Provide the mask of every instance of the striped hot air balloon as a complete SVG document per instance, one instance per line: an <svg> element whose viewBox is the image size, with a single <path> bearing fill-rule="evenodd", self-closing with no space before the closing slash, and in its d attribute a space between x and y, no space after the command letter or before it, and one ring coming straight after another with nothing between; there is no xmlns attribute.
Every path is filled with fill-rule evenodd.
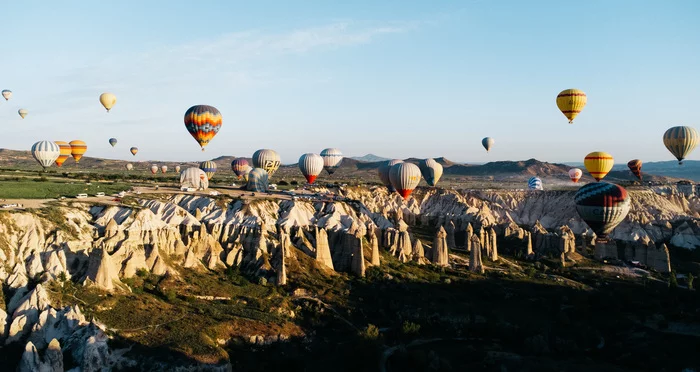
<svg viewBox="0 0 700 372"><path fill-rule="evenodd" d="M167 171L168 170L168 166L166 165L162 165L160 168L162 174L165 174Z"/></svg>
<svg viewBox="0 0 700 372"><path fill-rule="evenodd" d="M614 158L609 153L600 151L588 153L584 159L584 164L587 170L595 180L599 181L605 177L612 168L614 164Z"/></svg>
<svg viewBox="0 0 700 372"><path fill-rule="evenodd" d="M243 175L248 168L250 168L250 166L247 160L242 158L238 158L233 160L231 164L231 168L234 173L238 178L240 180Z"/></svg>
<svg viewBox="0 0 700 372"><path fill-rule="evenodd" d="M663 139L664 144L669 151L676 157L679 162L679 166L683 164L683 160L694 150L700 140L698 133L694 128L686 126L677 126L668 129L664 134Z"/></svg>
<svg viewBox="0 0 700 372"><path fill-rule="evenodd" d="M389 171L389 176L391 184L402 197L405 201L419 183L421 178L421 172L418 166L411 163L401 162L392 166Z"/></svg>
<svg viewBox="0 0 700 372"><path fill-rule="evenodd" d="M335 148L327 148L321 151L320 155L323 159L324 163L324 168L329 175L332 175L340 166L342 162L343 158L343 154L339 149Z"/></svg>
<svg viewBox="0 0 700 372"><path fill-rule="evenodd" d="M587 96L583 91L576 89L566 89L559 93L556 99L556 103L561 112L569 119L569 124L572 124L575 117L580 113L587 103Z"/></svg>
<svg viewBox="0 0 700 372"><path fill-rule="evenodd" d="M486 137L482 139L482 146L487 150L485 151L489 152L491 147L492 147L495 142L491 137Z"/></svg>
<svg viewBox="0 0 700 372"><path fill-rule="evenodd" d="M151 173L155 175L158 171L159 167L156 165L152 165L150 169Z"/></svg>
<svg viewBox="0 0 700 372"><path fill-rule="evenodd" d="M583 174L582 170L578 168L573 168L568 171L569 176L574 183L576 183L579 181Z"/></svg>
<svg viewBox="0 0 700 372"><path fill-rule="evenodd" d="M630 199L626 190L621 186L605 182L599 182L597 183L590 183L583 186L578 190L574 197L574 201L578 213L582 219L596 234L599 240L605 240L608 234L621 222L625 219L630 207Z"/></svg>
<svg viewBox="0 0 700 372"><path fill-rule="evenodd" d="M207 176L208 180L211 180L217 170L217 166L216 163L210 160L211 161L205 161L200 163L199 168L204 171Z"/></svg>
<svg viewBox="0 0 700 372"><path fill-rule="evenodd" d="M324 162L323 158L319 155L311 153L307 153L302 155L299 159L298 164L300 170L306 179L309 184L313 184L318 175L320 174L324 167Z"/></svg>
<svg viewBox="0 0 700 372"><path fill-rule="evenodd" d="M62 167L63 163L71 156L71 146L68 142L62 141L53 141L59 146L60 150L60 154L58 158L56 159L55 163L58 167Z"/></svg>
<svg viewBox="0 0 700 372"><path fill-rule="evenodd" d="M270 177L277 171L281 164L280 156L276 151L268 149L259 149L253 154L252 159L254 168L262 168L267 172Z"/></svg>
<svg viewBox="0 0 700 372"><path fill-rule="evenodd" d="M642 175L641 171L642 165L642 161L639 159L635 159L631 160L627 163L628 167L633 174L641 181L642 179Z"/></svg>
<svg viewBox="0 0 700 372"><path fill-rule="evenodd" d="M536 177L531 177L528 181L528 189L533 190L543 190L543 186L542 181L540 178Z"/></svg>
<svg viewBox="0 0 700 372"><path fill-rule="evenodd" d="M433 159L429 158L420 161L418 165L420 170L423 177L426 181L429 186L435 186L441 177L443 173L443 169L442 165Z"/></svg>
<svg viewBox="0 0 700 372"><path fill-rule="evenodd" d="M246 187L247 191L262 192L267 191L269 185L268 182L269 176L266 170L259 168L253 168L248 175L248 179Z"/></svg>
<svg viewBox="0 0 700 372"><path fill-rule="evenodd" d="M28 115L28 110L24 109L19 109L18 112L19 116L23 119Z"/></svg>
<svg viewBox="0 0 700 372"><path fill-rule="evenodd" d="M10 99L11 98L13 94L12 91L5 89L4 91L3 89L1 93L3 97L4 99L5 97L6 101Z"/></svg>
<svg viewBox="0 0 700 372"><path fill-rule="evenodd" d="M138 152L140 150L136 147L131 147L130 150L131 154L135 156Z"/></svg>
<svg viewBox="0 0 700 372"><path fill-rule="evenodd" d="M133 169L133 165L130 163L129 163L125 165L125 167L127 171L131 171Z"/></svg>
<svg viewBox="0 0 700 372"><path fill-rule="evenodd" d="M196 105L188 109L184 116L184 120L185 126L188 131L199 144L204 152L204 149L219 131L222 125L222 116L218 109L214 107L206 105Z"/></svg>
<svg viewBox="0 0 700 372"><path fill-rule="evenodd" d="M198 168L193 167L183 170L180 174L180 186L187 188L194 188L198 190L205 190L208 188L209 184L207 176L204 171Z"/></svg>
<svg viewBox="0 0 700 372"><path fill-rule="evenodd" d="M181 166L180 165L176 165L174 169L176 173L178 173L179 175L181 168Z"/></svg>
<svg viewBox="0 0 700 372"><path fill-rule="evenodd" d="M116 97L114 94L110 93L102 93L99 98L100 103L102 104L105 109L106 109L108 113L111 109L116 103Z"/></svg>
<svg viewBox="0 0 700 372"><path fill-rule="evenodd" d="M80 140L74 140L69 143L71 146L71 154L77 164L79 161L87 150L87 146L86 143Z"/></svg>
<svg viewBox="0 0 700 372"><path fill-rule="evenodd" d="M390 180L389 173L390 168L395 165L403 162L403 160L397 159L392 159L394 160L385 161L380 164L378 168L378 174L381 181L389 190L391 192L396 191L392 184Z"/></svg>
<svg viewBox="0 0 700 372"><path fill-rule="evenodd" d="M113 147L115 147L117 143L117 139L115 138L110 138L109 140L109 144Z"/></svg>
<svg viewBox="0 0 700 372"><path fill-rule="evenodd" d="M60 155L60 147L55 143L51 141L43 140L45 141L40 141L34 144L31 149L31 154L44 169L44 170L49 167L55 162Z"/></svg>

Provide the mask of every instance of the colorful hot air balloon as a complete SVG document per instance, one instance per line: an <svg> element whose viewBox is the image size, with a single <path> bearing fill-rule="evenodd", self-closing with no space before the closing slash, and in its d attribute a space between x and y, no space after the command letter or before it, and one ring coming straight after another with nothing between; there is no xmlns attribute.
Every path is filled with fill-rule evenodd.
<svg viewBox="0 0 700 372"><path fill-rule="evenodd" d="M482 139L482 146L487 150L485 151L489 152L491 147L492 147L495 142L491 137L486 137Z"/></svg>
<svg viewBox="0 0 700 372"><path fill-rule="evenodd" d="M240 180L247 168L250 168L250 166L246 159L240 158L238 158L233 160L231 164L231 168L234 173L238 178Z"/></svg>
<svg viewBox="0 0 700 372"><path fill-rule="evenodd" d="M612 168L614 164L614 160L612 156L608 153L600 151L596 151L588 154L584 159L584 164L586 168L593 178L599 181L605 177Z"/></svg>
<svg viewBox="0 0 700 372"><path fill-rule="evenodd" d="M576 183L579 181L583 174L582 170L578 168L573 168L568 171L569 176L574 183Z"/></svg>
<svg viewBox="0 0 700 372"><path fill-rule="evenodd" d="M130 151L134 156L138 153L139 149L136 147L132 147L131 146Z"/></svg>
<svg viewBox="0 0 700 372"><path fill-rule="evenodd" d="M208 188L209 184L207 176L204 171L198 168L192 167L183 171L180 175L180 183L181 187L190 188L194 188L198 190L205 190Z"/></svg>
<svg viewBox="0 0 700 372"><path fill-rule="evenodd" d="M60 141L53 141L59 146L60 150L60 154L58 158L56 159L55 163L58 167L62 167L63 163L71 156L71 146L68 142Z"/></svg>
<svg viewBox="0 0 700 372"><path fill-rule="evenodd" d="M267 191L268 187L268 182L269 176L266 170L259 168L253 168L248 175L248 179L246 187L247 191L262 192Z"/></svg>
<svg viewBox="0 0 700 372"><path fill-rule="evenodd" d="M442 165L433 159L429 158L420 161L418 165L423 177L426 181L429 186L435 186L441 177L443 173L443 169Z"/></svg>
<svg viewBox="0 0 700 372"><path fill-rule="evenodd" d="M176 173L180 173L181 167L180 165L176 165L174 169Z"/></svg>
<svg viewBox="0 0 700 372"><path fill-rule="evenodd" d="M156 165L152 165L150 169L152 174L154 174L155 175L158 171L159 167Z"/></svg>
<svg viewBox="0 0 700 372"><path fill-rule="evenodd" d="M244 179L247 183L248 182L250 173L253 169L253 167L249 166L243 170L242 175L243 181Z"/></svg>
<svg viewBox="0 0 700 372"><path fill-rule="evenodd" d="M206 145L211 141L221 128L222 124L222 116L218 109L211 106L203 105L196 105L188 109L184 116L184 122L188 131L200 145L203 152Z"/></svg>
<svg viewBox="0 0 700 372"><path fill-rule="evenodd" d="M8 90L2 90L1 94L6 100L6 101L10 99L11 98L13 94L12 91Z"/></svg>
<svg viewBox="0 0 700 372"><path fill-rule="evenodd" d="M271 177L281 165L280 157L276 151L268 149L261 149L254 152L252 159L254 168L262 168L269 174L267 175Z"/></svg>
<svg viewBox="0 0 700 372"><path fill-rule="evenodd" d="M33 156L41 166L45 169L49 167L56 161L60 154L60 147L55 143L51 141L43 140L45 141L40 141L34 144L31 149L31 152Z"/></svg>
<svg viewBox="0 0 700 372"><path fill-rule="evenodd" d="M125 165L125 167L127 171L131 171L133 169L133 165L130 163L129 163Z"/></svg>
<svg viewBox="0 0 700 372"><path fill-rule="evenodd" d="M609 233L626 217L630 207L630 199L626 190L621 186L605 182L600 182L596 183L590 183L583 186L576 193L574 199L577 211L580 216L583 220L596 234L600 240L604 240Z"/></svg>
<svg viewBox="0 0 700 372"><path fill-rule="evenodd" d="M28 110L24 109L19 109L18 112L19 116L23 119L28 115Z"/></svg>
<svg viewBox="0 0 700 372"><path fill-rule="evenodd" d="M217 167L216 163L212 161L205 161L200 163L199 168L205 172L207 176L208 180L211 180L215 173L216 173Z"/></svg>
<svg viewBox="0 0 700 372"><path fill-rule="evenodd" d="M99 98L100 103L104 106L107 111L108 112L109 112L116 102L116 97L114 94L110 93L102 93Z"/></svg>
<svg viewBox="0 0 700 372"><path fill-rule="evenodd" d="M80 140L74 140L68 143L71 145L71 154L77 164L79 161L87 150L87 146L86 143Z"/></svg>
<svg viewBox="0 0 700 372"><path fill-rule="evenodd" d="M341 164L343 159L343 155L339 149L335 148L327 148L321 151L320 155L323 159L324 163L324 168L330 176L339 168Z"/></svg>
<svg viewBox="0 0 700 372"><path fill-rule="evenodd" d="M115 138L111 138L110 137L109 142L112 147L115 147L117 143L117 139Z"/></svg>
<svg viewBox="0 0 700 372"><path fill-rule="evenodd" d="M541 179L537 177L531 177L528 181L528 188L531 190L543 190L543 185Z"/></svg>
<svg viewBox="0 0 700 372"><path fill-rule="evenodd" d="M587 96L583 91L576 89L566 89L559 93L556 99L556 103L561 112L569 119L569 123L572 124L574 119L583 109L587 102Z"/></svg>
<svg viewBox="0 0 700 372"><path fill-rule="evenodd" d="M402 197L405 201L415 188L416 188L420 181L421 177L421 171L415 164L402 162L392 166L389 171L389 177L392 185Z"/></svg>
<svg viewBox="0 0 700 372"><path fill-rule="evenodd" d="M162 171L160 172L164 174L166 173L168 169L167 165L162 165L160 169Z"/></svg>
<svg viewBox="0 0 700 372"><path fill-rule="evenodd" d="M642 161L639 159L635 159L631 160L627 163L628 167L635 176L640 180L642 180L642 175L641 171L642 165Z"/></svg>
<svg viewBox="0 0 700 372"><path fill-rule="evenodd" d="M694 128L686 126L677 126L669 129L664 133L663 140L665 146L677 159L679 161L679 165L682 165L682 161L694 150L700 140L698 133Z"/></svg>
<svg viewBox="0 0 700 372"><path fill-rule="evenodd" d="M391 192L396 191L392 184L390 180L389 171L392 166L403 162L403 160L397 159L392 159L394 160L385 161L380 164L378 168L378 174L381 181L389 190Z"/></svg>
<svg viewBox="0 0 700 372"><path fill-rule="evenodd" d="M300 170L306 179L309 184L313 184L314 181L324 168L324 159L319 155L311 153L307 153L302 155L299 159L298 164Z"/></svg>

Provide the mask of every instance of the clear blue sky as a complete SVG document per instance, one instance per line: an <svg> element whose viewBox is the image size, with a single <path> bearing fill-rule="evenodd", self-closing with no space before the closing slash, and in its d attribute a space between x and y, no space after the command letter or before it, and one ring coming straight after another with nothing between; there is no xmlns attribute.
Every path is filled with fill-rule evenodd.
<svg viewBox="0 0 700 372"><path fill-rule="evenodd" d="M294 163L301 154L338 146L347 156L371 153L387 157L445 157L457 161L518 160L532 158L548 161L581 161L590 150L610 151L620 164L630 159L673 160L660 139L669 126L688 125L700 128L697 112L700 92L700 1L599 0L578 2L548 1L247 1L88 1L52 2L23 0L3 3L0 15L0 89L12 89L15 97L0 104L0 148L29 149L35 141L84 139L89 145L88 156L129 159L128 147L139 146L138 160L201 160L221 155L250 156L257 148L276 148L285 163ZM212 104L223 113L223 128L203 153L183 126L184 110L195 104ZM567 88L583 89L588 95L588 105L571 126L555 105L556 93ZM119 101L108 115L98 102L100 92L114 92ZM488 155L479 143L485 135L497 141ZM17 109L28 108L30 116L20 121ZM106 140L115 136L120 142L114 150ZM688 159L700 159L699 149Z"/></svg>

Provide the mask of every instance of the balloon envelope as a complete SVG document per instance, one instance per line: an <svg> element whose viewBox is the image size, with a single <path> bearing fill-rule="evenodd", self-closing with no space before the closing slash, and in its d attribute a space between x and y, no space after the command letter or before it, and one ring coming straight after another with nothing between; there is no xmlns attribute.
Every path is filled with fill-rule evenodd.
<svg viewBox="0 0 700 372"><path fill-rule="evenodd" d="M307 153L302 155L299 159L298 164L300 170L306 179L309 184L312 184L324 168L324 162L323 158L319 155L311 153Z"/></svg>
<svg viewBox="0 0 700 372"><path fill-rule="evenodd" d="M198 168L192 167L188 168L180 173L180 186L187 188L194 188L200 190L205 190L208 188L209 184L207 176L204 171Z"/></svg>
<svg viewBox="0 0 700 372"><path fill-rule="evenodd" d="M111 138L110 137L109 142L112 147L115 147L117 143L117 139L115 138Z"/></svg>
<svg viewBox="0 0 700 372"><path fill-rule="evenodd" d="M676 157L680 164L695 148L700 140L698 133L694 128L686 126L679 126L670 128L664 133L663 140L664 144L669 151Z"/></svg>
<svg viewBox="0 0 700 372"><path fill-rule="evenodd" d="M531 177L528 181L528 188L531 190L543 190L543 185L541 179L537 177Z"/></svg>
<svg viewBox="0 0 700 372"><path fill-rule="evenodd" d="M267 191L268 187L268 181L269 177L268 172L261 168L253 168L248 175L248 179L246 189L250 191L261 192Z"/></svg>
<svg viewBox="0 0 700 372"><path fill-rule="evenodd" d="M635 159L631 160L627 163L628 167L633 174L640 180L642 180L642 175L641 171L642 165L642 161L639 159Z"/></svg>
<svg viewBox="0 0 700 372"><path fill-rule="evenodd" d="M58 158L57 158L55 162L57 166L58 167L62 167L63 163L71 156L71 146L68 142L62 141L53 141L59 146L60 150L60 154Z"/></svg>
<svg viewBox="0 0 700 372"><path fill-rule="evenodd" d="M343 154L339 149L335 148L327 148L322 150L320 155L323 159L324 164L324 168L330 176L332 174L340 167L343 159Z"/></svg>
<svg viewBox="0 0 700 372"><path fill-rule="evenodd" d="M167 172L168 168L166 165L162 165L164 166L161 166L160 171L161 169L161 173L165 174Z"/></svg>
<svg viewBox="0 0 700 372"><path fill-rule="evenodd" d="M19 109L18 112L19 116L23 119L28 115L28 110L24 109Z"/></svg>
<svg viewBox="0 0 700 372"><path fill-rule="evenodd" d="M31 152L33 156L39 163L44 169L51 166L57 159L60 154L60 147L55 143L51 141L43 140L45 141L40 141L34 144L31 149Z"/></svg>
<svg viewBox="0 0 700 372"><path fill-rule="evenodd" d="M279 154L273 150L267 149L258 149L253 155L252 159L254 168L262 168L267 172L270 177L276 172L280 166L281 162Z"/></svg>
<svg viewBox="0 0 700 372"><path fill-rule="evenodd" d="M176 165L174 169L176 173L180 173L181 167L180 165Z"/></svg>
<svg viewBox="0 0 700 372"><path fill-rule="evenodd" d="M237 158L232 161L231 166L232 170L239 180L250 166L247 160L242 158Z"/></svg>
<svg viewBox="0 0 700 372"><path fill-rule="evenodd" d="M214 175L216 173L217 167L216 163L210 160L211 161L205 161L200 163L199 168L204 171L207 176L208 180L212 180L211 179Z"/></svg>
<svg viewBox="0 0 700 372"><path fill-rule="evenodd" d="M152 174L156 174L158 171L159 167L156 165L152 165L150 169Z"/></svg>
<svg viewBox="0 0 700 372"><path fill-rule="evenodd" d="M405 200L418 185L421 178L421 172L419 167L411 163L401 162L392 166L389 171L389 175L391 184L403 198Z"/></svg>
<svg viewBox="0 0 700 372"><path fill-rule="evenodd" d="M138 153L139 149L136 147L132 147L131 146L130 151L134 156Z"/></svg>
<svg viewBox="0 0 700 372"><path fill-rule="evenodd" d="M630 207L630 199L626 190L621 186L605 182L588 183L581 187L574 196L574 200L576 207L578 213L583 220L596 234L600 238L605 238L626 216Z"/></svg>
<svg viewBox="0 0 700 372"><path fill-rule="evenodd" d="M587 103L587 96L583 91L576 89L566 89L559 93L556 99L556 103L561 112L569 119L569 123L572 124L575 117L580 113Z"/></svg>
<svg viewBox="0 0 700 372"><path fill-rule="evenodd" d="M87 146L86 143L80 140L74 140L69 143L71 146L71 154L77 164L79 161L87 150Z"/></svg>
<svg viewBox="0 0 700 372"><path fill-rule="evenodd" d="M609 172L612 168L614 164L614 158L609 153L600 151L588 153L584 159L584 164L587 170L595 180L599 181L605 177Z"/></svg>
<svg viewBox="0 0 700 372"><path fill-rule="evenodd" d="M389 190L391 192L395 191L395 190L391 183L389 175L389 171L392 166L403 162L403 160L398 159L395 159L382 162L378 168L378 174L381 181Z"/></svg>
<svg viewBox="0 0 700 372"><path fill-rule="evenodd" d="M420 170L423 177L426 181L429 186L435 186L441 177L443 173L443 169L442 165L433 159L429 158L420 161L418 166Z"/></svg>
<svg viewBox="0 0 700 372"><path fill-rule="evenodd" d="M129 171L133 169L133 165L129 163L125 165L125 168Z"/></svg>
<svg viewBox="0 0 700 372"><path fill-rule="evenodd" d="M482 145L486 150L488 153L495 142L491 137L486 137L482 139Z"/></svg>
<svg viewBox="0 0 700 372"><path fill-rule="evenodd" d="M2 95L6 100L6 101L10 99L11 98L13 94L12 91L8 90L2 90Z"/></svg>
<svg viewBox="0 0 700 372"><path fill-rule="evenodd" d="M205 147L215 137L222 125L222 116L218 109L212 106L204 105L195 105L188 109L184 116L184 122L185 126L188 131L198 143L204 152Z"/></svg>
<svg viewBox="0 0 700 372"><path fill-rule="evenodd" d="M116 97L114 94L110 93L102 93L99 98L100 103L102 104L105 109L109 112L116 102Z"/></svg>
<svg viewBox="0 0 700 372"><path fill-rule="evenodd" d="M568 173L571 179L574 183L577 183L579 181L583 174L582 170L578 168L571 168Z"/></svg>

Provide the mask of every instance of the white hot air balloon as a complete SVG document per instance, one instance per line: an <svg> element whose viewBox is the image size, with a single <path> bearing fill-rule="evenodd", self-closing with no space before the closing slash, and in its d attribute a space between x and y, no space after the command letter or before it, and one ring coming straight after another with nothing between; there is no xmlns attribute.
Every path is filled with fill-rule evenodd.
<svg viewBox="0 0 700 372"><path fill-rule="evenodd" d="M402 162L394 165L390 168L389 175L390 181L392 185L403 198L405 200L418 185L421 178L421 171L417 165L410 163Z"/></svg>
<svg viewBox="0 0 700 372"><path fill-rule="evenodd" d="M323 159L324 165L323 169L324 168L330 176L340 167L343 159L343 154L339 149L335 148L327 148L322 150L320 155Z"/></svg>
<svg viewBox="0 0 700 372"><path fill-rule="evenodd" d="M381 181L389 190L391 192L395 191L390 181L389 175L389 171L392 166L399 163L403 163L403 160L397 159L392 159L394 160L386 161L382 162L378 168L378 174Z"/></svg>
<svg viewBox="0 0 700 372"><path fill-rule="evenodd" d="M28 115L28 110L24 109L19 109L18 112L19 116L23 119Z"/></svg>
<svg viewBox="0 0 700 372"><path fill-rule="evenodd" d="M44 140L36 143L32 146L31 151L33 156L41 166L45 169L49 167L57 160L60 155L60 149L59 145L51 141Z"/></svg>
<svg viewBox="0 0 700 372"><path fill-rule="evenodd" d="M133 169L133 165L130 163L126 164L125 166L128 172L129 171Z"/></svg>
<svg viewBox="0 0 700 372"><path fill-rule="evenodd" d="M158 171L159 167L156 165L152 165L150 169L152 174L156 174Z"/></svg>
<svg viewBox="0 0 700 372"><path fill-rule="evenodd" d="M280 166L281 162L279 154L273 150L267 149L261 149L254 152L252 159L254 168L261 168L265 170L270 178L276 171Z"/></svg>
<svg viewBox="0 0 700 372"><path fill-rule="evenodd" d="M5 89L7 90L2 90L2 95L6 100L6 101L10 99L11 98L13 94L12 91Z"/></svg>
<svg viewBox="0 0 700 372"><path fill-rule="evenodd" d="M174 169L176 173L180 173L181 167L180 165L176 165Z"/></svg>
<svg viewBox="0 0 700 372"><path fill-rule="evenodd" d="M165 174L166 173L168 169L167 165L162 165L160 169L161 169L161 173Z"/></svg>
<svg viewBox="0 0 700 372"><path fill-rule="evenodd" d="M435 186L441 177L443 173L443 166L435 160L431 158L429 159L421 160L419 163L419 168L423 177L426 181L429 186Z"/></svg>
<svg viewBox="0 0 700 372"><path fill-rule="evenodd" d="M583 174L582 170L578 168L573 168L568 171L569 176L574 183L577 183L582 176Z"/></svg>
<svg viewBox="0 0 700 372"><path fill-rule="evenodd" d="M180 186L183 188L193 188L199 190L205 190L209 187L208 177L204 171L196 167L188 168L181 172L180 177Z"/></svg>
<svg viewBox="0 0 700 372"><path fill-rule="evenodd" d="M302 155L299 159L298 165L302 173L306 179L309 184L312 184L324 168L324 161L322 157L316 154L311 153L307 153Z"/></svg>

